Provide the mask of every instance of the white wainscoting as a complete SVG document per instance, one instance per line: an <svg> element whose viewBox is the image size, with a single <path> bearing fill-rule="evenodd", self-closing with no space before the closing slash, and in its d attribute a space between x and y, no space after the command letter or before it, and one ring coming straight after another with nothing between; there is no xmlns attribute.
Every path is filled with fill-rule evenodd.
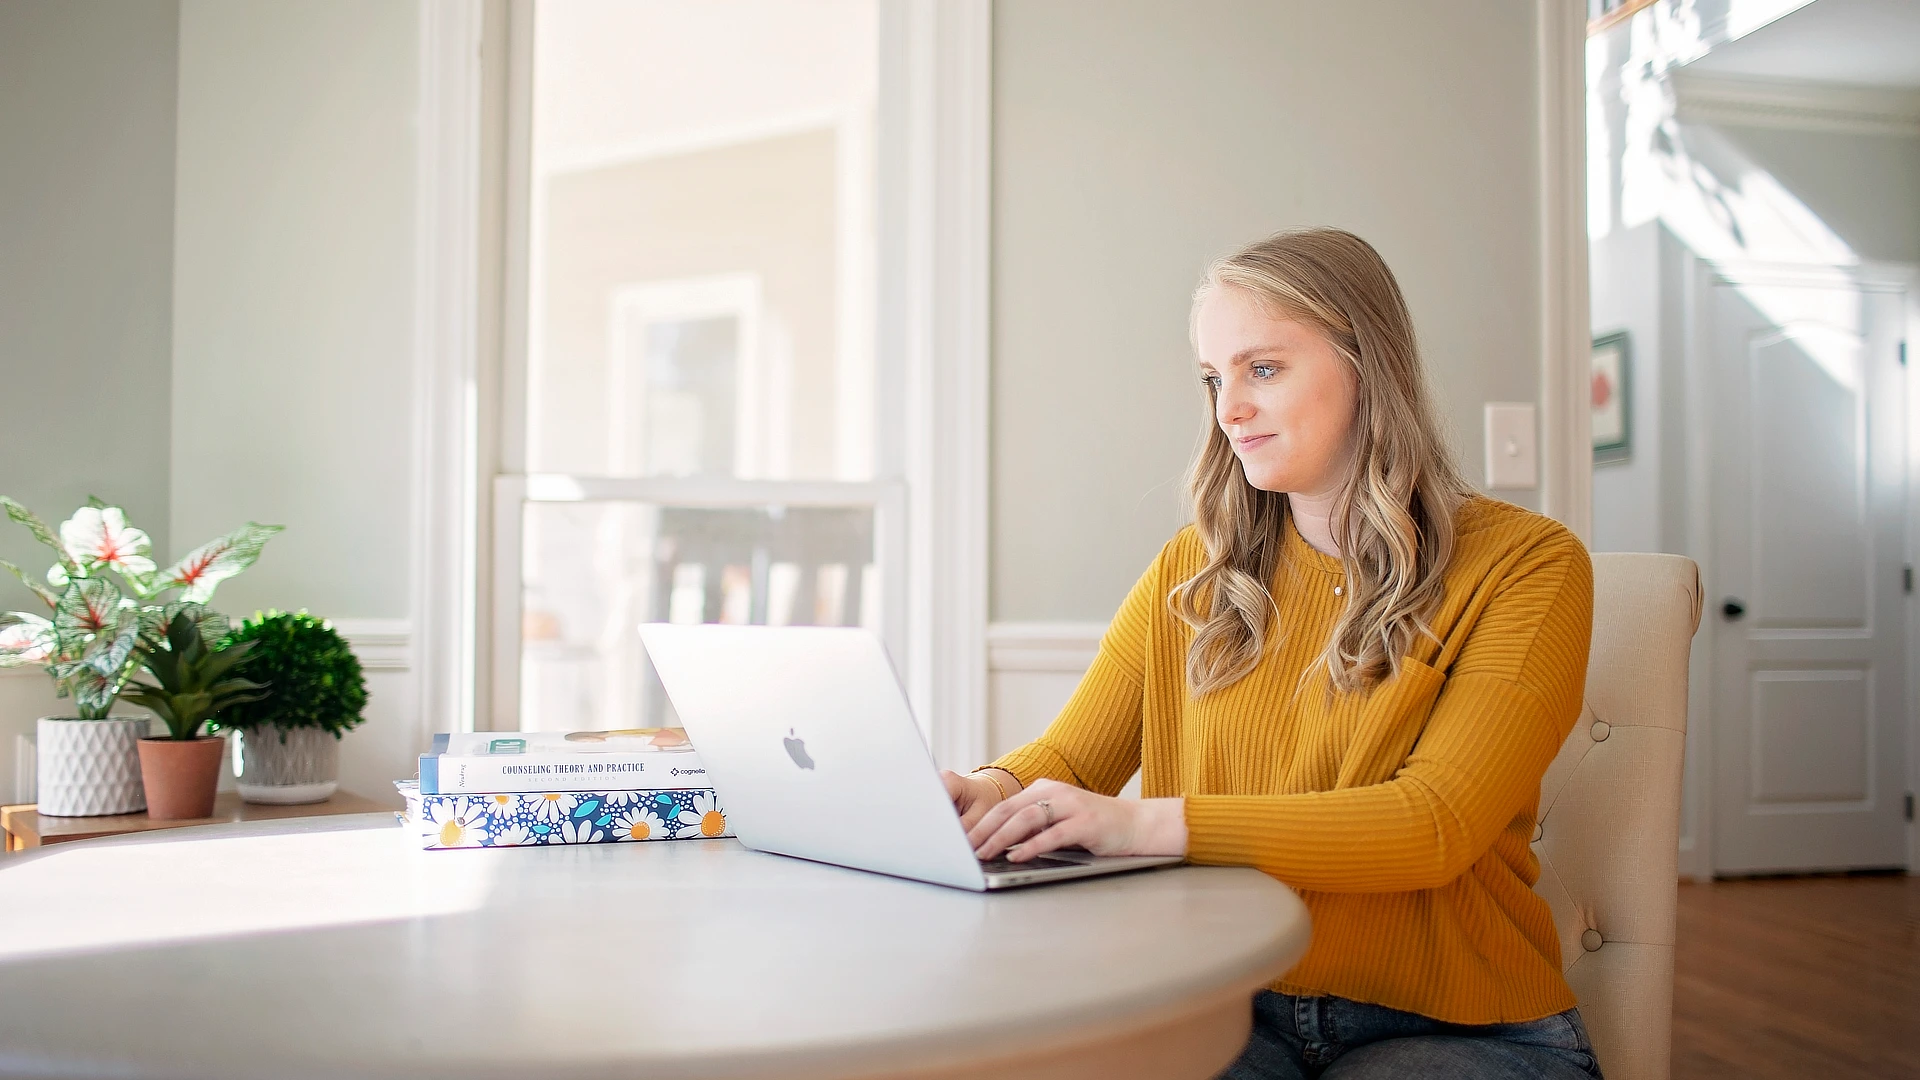
<svg viewBox="0 0 1920 1080"><path fill-rule="evenodd" d="M32 762L30 757L33 737L39 717L60 714L70 702L57 698L51 678L39 668L0 669L0 783L7 784L8 802L33 802L31 785L22 790L19 780L31 776Z"/></svg>
<svg viewBox="0 0 1920 1080"><path fill-rule="evenodd" d="M988 755L998 756L1038 737L1066 704L1094 658L1106 625L1088 622L1007 622L990 624L987 633L988 684ZM1136 774L1121 794L1138 797L1140 780Z"/></svg>
<svg viewBox="0 0 1920 1080"><path fill-rule="evenodd" d="M333 626L346 638L361 661L369 694L364 724L342 737L339 780L341 788L398 808L401 803L391 784L396 779L415 777L422 744L421 697L413 627L406 619L331 619Z"/></svg>
<svg viewBox="0 0 1920 1080"><path fill-rule="evenodd" d="M1097 623L1022 623L990 623L987 634L989 696L988 713L988 755L996 757L1039 736L1068 700L1094 658L1105 625Z"/></svg>

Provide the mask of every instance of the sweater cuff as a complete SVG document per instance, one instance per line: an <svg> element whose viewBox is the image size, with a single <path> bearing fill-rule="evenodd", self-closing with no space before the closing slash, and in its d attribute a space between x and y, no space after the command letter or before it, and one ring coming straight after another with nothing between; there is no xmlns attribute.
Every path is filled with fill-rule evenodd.
<svg viewBox="0 0 1920 1080"><path fill-rule="evenodd" d="M1188 795L1183 800L1188 836L1187 858L1194 863L1218 865L1259 866L1266 861L1260 857L1271 851L1276 841L1275 824L1270 815L1260 815L1247 798L1232 796Z"/></svg>

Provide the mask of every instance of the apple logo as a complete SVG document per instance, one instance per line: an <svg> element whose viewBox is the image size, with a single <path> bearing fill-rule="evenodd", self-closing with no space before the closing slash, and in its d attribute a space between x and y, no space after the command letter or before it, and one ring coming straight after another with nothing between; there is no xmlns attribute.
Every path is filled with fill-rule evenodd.
<svg viewBox="0 0 1920 1080"><path fill-rule="evenodd" d="M788 737L783 739L785 749L796 765L803 769L810 770L815 769L815 763L806 751L803 740L794 737L794 730L790 728Z"/></svg>

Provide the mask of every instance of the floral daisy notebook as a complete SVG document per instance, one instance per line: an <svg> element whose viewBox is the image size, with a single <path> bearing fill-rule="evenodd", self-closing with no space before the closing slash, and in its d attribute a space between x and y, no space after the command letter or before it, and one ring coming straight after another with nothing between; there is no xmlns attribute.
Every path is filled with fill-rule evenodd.
<svg viewBox="0 0 1920 1080"><path fill-rule="evenodd" d="M417 834L425 849L699 839L731 836L730 826L712 788L647 789L589 792L505 793L481 795L422 795L416 780L394 782L408 807L400 816L403 826Z"/></svg>

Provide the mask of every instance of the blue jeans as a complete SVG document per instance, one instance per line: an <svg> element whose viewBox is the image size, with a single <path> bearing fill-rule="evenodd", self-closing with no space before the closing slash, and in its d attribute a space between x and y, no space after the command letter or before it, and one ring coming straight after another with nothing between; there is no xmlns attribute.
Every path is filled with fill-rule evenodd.
<svg viewBox="0 0 1920 1080"><path fill-rule="evenodd" d="M1413 1080L1600 1080L1601 1074L1576 1008L1532 1022L1478 1026L1450 1024L1410 1013L1332 996L1298 997L1262 990L1253 999L1253 1032L1241 1056L1217 1080Z"/></svg>

